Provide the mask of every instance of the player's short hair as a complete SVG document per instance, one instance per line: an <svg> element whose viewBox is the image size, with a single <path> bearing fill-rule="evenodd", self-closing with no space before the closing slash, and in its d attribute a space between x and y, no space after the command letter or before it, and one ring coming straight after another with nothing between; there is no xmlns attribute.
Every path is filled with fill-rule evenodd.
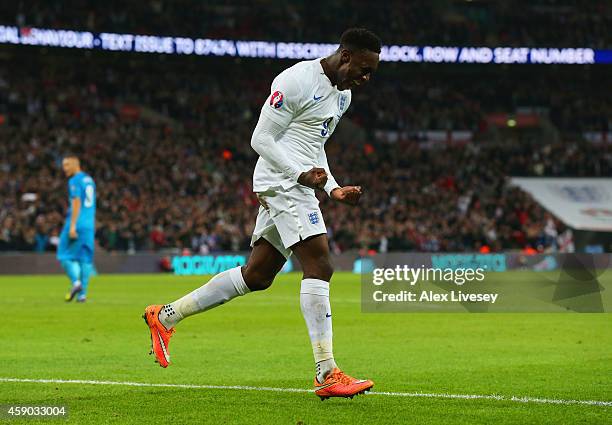
<svg viewBox="0 0 612 425"><path fill-rule="evenodd" d="M379 54L381 50L381 39L374 33L364 28L349 28L341 35L340 48L345 48L352 51L359 50L368 50Z"/></svg>
<svg viewBox="0 0 612 425"><path fill-rule="evenodd" d="M72 158L79 160L79 156L76 153L72 152L67 152L62 155L62 157L63 159Z"/></svg>

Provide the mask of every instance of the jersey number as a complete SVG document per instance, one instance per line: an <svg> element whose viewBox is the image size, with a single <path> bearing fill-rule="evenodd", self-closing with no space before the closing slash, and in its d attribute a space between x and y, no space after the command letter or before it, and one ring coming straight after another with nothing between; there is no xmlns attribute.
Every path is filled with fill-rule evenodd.
<svg viewBox="0 0 612 425"><path fill-rule="evenodd" d="M330 130L330 124L332 123L333 119L333 117L331 117L327 119L322 123L323 128L321 131L321 136L325 137L326 136L327 136Z"/></svg>
<svg viewBox="0 0 612 425"><path fill-rule="evenodd" d="M91 185L87 185L85 188L85 194L84 207L88 208L93 206L94 198L94 187Z"/></svg>

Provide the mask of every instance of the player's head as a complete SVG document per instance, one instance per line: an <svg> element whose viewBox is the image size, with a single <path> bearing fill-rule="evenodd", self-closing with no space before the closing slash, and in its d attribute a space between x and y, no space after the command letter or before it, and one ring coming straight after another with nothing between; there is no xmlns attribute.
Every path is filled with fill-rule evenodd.
<svg viewBox="0 0 612 425"><path fill-rule="evenodd" d="M66 176L66 177L70 177L80 171L80 163L79 159L76 154L68 153L63 156L62 165L63 170Z"/></svg>
<svg viewBox="0 0 612 425"><path fill-rule="evenodd" d="M381 49L381 40L377 35L367 29L359 28L350 28L343 33L341 37L340 45L336 53L340 55L340 65L338 69L338 76L337 89L342 90L351 89L367 83L378 67L379 60L379 56Z"/></svg>

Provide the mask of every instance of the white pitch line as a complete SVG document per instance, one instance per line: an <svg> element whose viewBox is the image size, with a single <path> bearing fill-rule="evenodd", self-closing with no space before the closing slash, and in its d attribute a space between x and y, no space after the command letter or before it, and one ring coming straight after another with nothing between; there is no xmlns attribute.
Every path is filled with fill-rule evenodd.
<svg viewBox="0 0 612 425"><path fill-rule="evenodd" d="M215 389L232 390L277 392L296 393L311 393L314 391L309 389L266 387L210 385L186 384L174 384L131 382L109 381L85 380L43 379L9 378L0 378L0 382L33 383L72 384L102 385L117 386L150 387L173 388L202 389ZM473 399L517 402L524 403L556 404L565 405L586 405L612 407L612 401L557 399L542 398L521 396L487 395L467 394L430 393L412 392L375 392L373 391L365 394L373 396L384 396L426 398L459 399L473 400Z"/></svg>

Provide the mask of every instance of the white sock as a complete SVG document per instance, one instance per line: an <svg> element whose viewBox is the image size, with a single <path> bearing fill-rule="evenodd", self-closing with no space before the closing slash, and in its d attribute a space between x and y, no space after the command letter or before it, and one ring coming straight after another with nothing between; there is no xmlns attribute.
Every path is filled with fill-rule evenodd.
<svg viewBox="0 0 612 425"><path fill-rule="evenodd" d="M317 379L321 384L327 375L337 366L333 357L331 309L329 299L329 282L317 279L305 279L301 281L300 301L301 309L309 332L316 366L316 373Z"/></svg>
<svg viewBox="0 0 612 425"><path fill-rule="evenodd" d="M81 281L79 280L75 280L73 284L72 285L73 287L77 287L77 286L81 285Z"/></svg>
<svg viewBox="0 0 612 425"><path fill-rule="evenodd" d="M164 305L159 314L159 318L162 324L168 329L172 328L180 321L186 317L208 310L224 303L238 296L244 295L250 291L245 282L241 271L241 267L236 267L220 273L216 275L204 285L179 299L169 304Z"/></svg>

